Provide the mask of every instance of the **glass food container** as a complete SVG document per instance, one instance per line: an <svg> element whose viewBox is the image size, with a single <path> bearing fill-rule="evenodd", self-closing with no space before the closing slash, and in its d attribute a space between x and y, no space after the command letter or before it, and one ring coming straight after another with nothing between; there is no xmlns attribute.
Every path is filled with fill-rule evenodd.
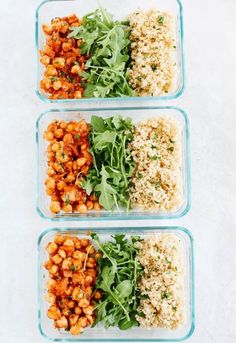
<svg viewBox="0 0 236 343"><path fill-rule="evenodd" d="M193 239L190 232L186 228L180 227L150 227L126 228L119 227L115 228L109 228L109 234L106 229L98 228L94 230L99 236L101 241L105 241L111 238L115 233L124 234L128 237L132 235L137 235L143 238L152 236L158 233L170 233L176 235L181 243L181 255L184 277L183 288L185 315L185 321L182 326L174 330L168 330L163 328L147 329L138 327L123 331L116 328L105 329L101 323L94 328L87 328L81 336L74 336L66 331L59 331L54 328L52 320L47 317L47 310L50 305L47 303L46 298L47 291L46 286L48 279L48 271L42 266L48 257L48 255L45 248L48 242L53 240L54 236L58 233L72 235L76 235L80 237L88 237L88 229L82 228L77 229L61 228L50 229L43 232L38 239L38 322L39 330L42 336L52 341L76 342L159 342L182 341L190 337L194 331L195 319L194 294L194 262Z"/></svg>
<svg viewBox="0 0 236 343"><path fill-rule="evenodd" d="M184 87L185 80L184 73L183 35L183 22L182 5L179 0L151 0L147 1L139 0L131 0L127 2L126 0L114 1L104 0L100 1L101 5L114 15L114 19L123 20L131 13L138 9L146 10L154 8L172 13L174 17L175 21L176 55L175 53L176 69L175 86L173 91L161 96L138 97L100 98L65 99L57 99L55 100L49 99L47 94L40 89L40 81L43 77L44 67L40 62L39 50L43 49L45 42L45 36L42 30L42 25L50 22L52 18L66 16L74 13L80 17L97 9L99 3L95 0L80 1L78 0L47 0L42 2L36 10L35 29L35 50L37 67L36 80L36 93L40 99L46 102L57 103L71 102L91 104L95 102L104 106L108 107L108 104L118 100L125 106L132 101L155 100L172 99L176 98L182 94Z"/></svg>
<svg viewBox="0 0 236 343"><path fill-rule="evenodd" d="M88 109L84 110L74 109L61 109L47 111L41 114L37 121L36 128L37 160L36 164L37 174L36 206L39 214L44 218L51 220L61 221L74 220L107 220L150 219L158 219L177 218L186 214L190 207L190 172L189 149L189 128L187 116L185 112L178 108L170 106L162 107L135 108L129 109L125 108L115 109ZM90 210L86 214L74 213L64 213L52 214L49 208L50 198L46 193L45 186L47 163L47 158L46 151L48 143L43 136L48 125L54 120L75 121L83 118L90 123L91 115L97 115L105 118L121 114L124 117L130 117L136 123L145 119L161 116L174 118L180 126L181 130L181 136L182 164L181 168L182 188L182 202L177 210L169 212L156 212L152 210L131 209L128 213L126 210L119 210L108 211L103 209L100 211Z"/></svg>

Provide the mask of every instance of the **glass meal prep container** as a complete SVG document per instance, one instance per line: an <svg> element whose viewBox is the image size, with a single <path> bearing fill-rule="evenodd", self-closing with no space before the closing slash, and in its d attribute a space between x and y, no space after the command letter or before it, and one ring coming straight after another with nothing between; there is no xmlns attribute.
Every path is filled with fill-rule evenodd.
<svg viewBox="0 0 236 343"><path fill-rule="evenodd" d="M47 94L40 89L40 81L43 77L44 67L40 62L39 50L43 49L45 42L45 36L42 30L42 25L45 24L50 23L51 19L57 17L63 17L74 13L80 17L88 13L92 12L98 8L98 2L95 0L82 1L76 0L47 0L42 2L36 10L35 33L35 48L37 68L36 83L36 93L40 99L46 102L56 103L67 102L92 103L95 102L102 103L104 107L106 102L118 100L124 103L124 105L131 100L139 101L148 100L155 100L172 99L176 98L182 94L184 87L185 80L184 73L183 35L183 22L182 5L180 0L151 0L147 1L139 0L131 0L127 2L126 0L115 1L103 0L100 2L101 6L114 15L114 19L119 20L123 20L130 14L139 9L146 10L154 8L164 11L170 12L174 16L175 22L176 54L175 58L176 62L176 69L175 86L173 91L160 96L142 96L111 98L93 98L71 99L49 99Z"/></svg>
<svg viewBox="0 0 236 343"><path fill-rule="evenodd" d="M39 116L36 125L37 163L37 173L36 208L41 217L54 221L75 220L96 220L149 219L158 219L177 218L186 214L190 207L190 172L189 149L189 128L187 115L182 109L170 106L165 107L139 108L128 109L126 108L116 109L88 109L84 110L74 109L64 109L50 110L43 113ZM182 202L180 206L177 210L170 212L158 212L154 210L149 210L131 209L128 213L125 209L108 211L103 209L99 211L91 210L84 214L78 213L61 213L55 214L50 211L50 198L46 193L45 185L47 165L47 156L46 151L48 143L43 136L49 124L54 120L75 121L83 118L89 123L92 115L97 115L106 118L112 116L120 115L124 117L131 117L134 123L147 119L161 116L175 118L180 125L181 133L182 167L181 165L182 190Z"/></svg>
<svg viewBox="0 0 236 343"><path fill-rule="evenodd" d="M136 342L155 342L182 341L190 337L194 330L195 319L194 296L194 262L193 239L190 232L186 228L180 227L160 227L118 228L109 228L109 234L106 229L98 228L94 230L98 235L101 241L105 241L111 238L115 233L124 234L128 237L132 235L137 235L143 238L152 236L158 233L173 233L178 237L181 243L181 255L184 277L184 296L185 320L183 325L174 330L170 330L162 328L146 329L139 327L123 331L116 328L105 329L101 323L93 328L86 328L81 336L74 336L64 330L60 331L54 328L53 321L47 317L47 311L50 306L46 300L47 291L46 286L48 279L48 271L42 266L49 256L45 249L48 242L52 241L54 237L57 233L63 234L74 235L84 238L88 237L88 229L82 228L77 229L59 228L50 229L43 232L38 239L38 324L39 330L42 336L52 341L105 342L119 342L123 341ZM89 231L92 232L91 228Z"/></svg>

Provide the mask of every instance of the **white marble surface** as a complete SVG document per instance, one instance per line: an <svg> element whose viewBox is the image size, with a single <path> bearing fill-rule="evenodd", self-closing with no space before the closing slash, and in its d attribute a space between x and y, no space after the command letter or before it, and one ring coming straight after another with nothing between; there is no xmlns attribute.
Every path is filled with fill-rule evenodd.
<svg viewBox="0 0 236 343"><path fill-rule="evenodd" d="M187 83L184 95L177 100L167 102L183 108L189 115L191 131L192 207L188 215L179 220L155 222L151 221L139 223L138 225L182 225L190 229L195 237L196 267L196 330L189 342L194 343L236 343L235 323L236 319L236 224L235 214L236 192L236 136L235 132L236 120L236 26L236 0L184 0L185 12L185 46ZM1 1L0 10L0 42L1 51L0 56L1 132L0 136L1 186L0 206L1 218L1 244L0 253L1 259L0 304L0 343L39 343L44 341L37 330L36 255L37 237L43 229L55 226L37 216L34 205L35 149L34 135L36 119L40 112L50 107L36 98L34 91L34 12L39 0ZM111 222L103 225L124 225L128 224ZM96 226L96 223L82 225ZM138 224L131 221L128 225Z"/></svg>

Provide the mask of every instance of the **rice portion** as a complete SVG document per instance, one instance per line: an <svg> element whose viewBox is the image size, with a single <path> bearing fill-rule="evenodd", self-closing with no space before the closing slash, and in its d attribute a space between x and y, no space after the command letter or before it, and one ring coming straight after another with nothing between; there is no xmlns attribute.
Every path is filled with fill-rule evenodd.
<svg viewBox="0 0 236 343"><path fill-rule="evenodd" d="M136 317L142 327L157 327L175 329L183 324L185 317L185 311L183 299L183 292L184 282L181 249L181 243L178 237L174 234L166 234L160 233L142 241L137 243L139 250L137 259L144 268L144 274L140 280L139 285L141 292L141 301L138 310L139 314Z"/></svg>
<svg viewBox="0 0 236 343"><path fill-rule="evenodd" d="M130 36L131 44L131 69L129 73L129 83L134 89L139 96L159 96L174 90L176 86L176 43L174 27L174 18L169 12L161 12L155 9L152 9L148 11L140 10L130 15L129 17L131 32Z"/></svg>
<svg viewBox="0 0 236 343"><path fill-rule="evenodd" d="M135 208L159 210L164 212L177 210L181 205L183 201L183 193L181 175L181 171L182 157L180 141L181 137L181 130L178 123L175 119L171 118L157 117L159 118L150 119L142 121L135 126L133 140L130 145L133 159L136 165L132 178L132 185L130 189L130 195L132 206Z"/></svg>

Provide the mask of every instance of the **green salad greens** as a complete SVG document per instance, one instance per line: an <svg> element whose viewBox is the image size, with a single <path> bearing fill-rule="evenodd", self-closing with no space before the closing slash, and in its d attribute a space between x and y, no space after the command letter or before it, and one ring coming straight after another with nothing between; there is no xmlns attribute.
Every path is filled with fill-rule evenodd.
<svg viewBox="0 0 236 343"><path fill-rule="evenodd" d="M133 137L132 133L133 127L132 122L130 118L123 118L120 116L111 117L104 119L97 116L92 116L91 119L90 145L91 147L90 151L93 157L93 166L83 183L83 187L89 196L93 191L99 199L99 203L107 210L112 210L115 206L118 210L120 206L129 209L130 205L129 193L128 191L132 174L134 169L134 163L132 159L131 152L128 146Z"/></svg>
<svg viewBox="0 0 236 343"><path fill-rule="evenodd" d="M130 241L122 234L117 234L113 237L114 241L108 241L101 243L97 234L91 234L95 244L103 256L99 261L99 275L96 284L96 288L102 290L103 294L102 298L96 307L97 315L94 325L101 321L103 322L106 328L114 326L118 326L122 331L139 325L135 317L137 313L137 309L140 302L140 291L137 285L137 283L142 272L142 268L138 261L135 258L138 251L134 244L141 238L138 236L131 236Z"/></svg>
<svg viewBox="0 0 236 343"><path fill-rule="evenodd" d="M80 74L85 82L86 80L84 97L106 97L129 96L133 96L134 92L130 87L127 80L128 78L127 71L130 61L130 48L129 31L128 27L124 22L114 21L113 16L104 9L100 8L95 11L84 16L82 21L82 25L78 27L73 27L71 32L68 37L71 37L82 40L81 48L81 54L86 54L90 56L85 66L85 71Z"/></svg>

